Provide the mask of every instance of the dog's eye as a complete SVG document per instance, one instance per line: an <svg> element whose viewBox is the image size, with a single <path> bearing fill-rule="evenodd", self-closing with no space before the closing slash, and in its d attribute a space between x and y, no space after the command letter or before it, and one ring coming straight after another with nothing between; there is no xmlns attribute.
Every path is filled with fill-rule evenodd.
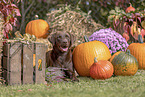
<svg viewBox="0 0 145 97"><path fill-rule="evenodd" d="M60 39L58 38L62 38L62 36L58 36L57 38Z"/></svg>
<svg viewBox="0 0 145 97"><path fill-rule="evenodd" d="M67 38L69 38L69 36L67 35L64 36Z"/></svg>

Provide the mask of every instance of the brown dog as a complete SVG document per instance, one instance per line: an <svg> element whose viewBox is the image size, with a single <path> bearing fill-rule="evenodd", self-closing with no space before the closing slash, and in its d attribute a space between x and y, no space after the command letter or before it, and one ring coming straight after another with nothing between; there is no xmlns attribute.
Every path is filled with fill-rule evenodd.
<svg viewBox="0 0 145 97"><path fill-rule="evenodd" d="M73 64L72 62L72 58L71 47L75 40L75 39L74 35L69 33L63 32L57 32L52 34L51 34L49 38L48 39L52 44L53 45L53 49L51 51L47 52L46 57L47 67L52 66L50 67L54 67L65 68L64 73L65 71L65 75L71 79L73 80L71 81L79 81L76 76L74 70Z"/></svg>

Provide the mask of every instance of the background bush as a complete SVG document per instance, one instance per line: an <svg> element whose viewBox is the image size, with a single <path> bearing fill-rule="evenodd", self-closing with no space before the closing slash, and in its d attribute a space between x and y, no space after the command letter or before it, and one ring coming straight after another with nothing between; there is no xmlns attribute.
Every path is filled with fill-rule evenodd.
<svg viewBox="0 0 145 97"><path fill-rule="evenodd" d="M108 25L107 20L109 13L110 10L115 9L116 6L120 7L122 9L127 9L125 8L129 7L129 2L131 3L133 7L138 8L140 10L144 10L145 6L145 1L143 0L23 0L17 4L21 12L22 15L23 16L18 19L19 21L19 27L16 27L18 28L14 30L18 30L20 27L20 32L24 34L25 32L25 27L27 23L31 20L34 20L35 15L37 14L40 17L38 18L44 19L46 18L46 14L52 10L56 10L54 9L59 8L60 5L65 4L71 5L75 7L78 6L79 6L81 10L87 13L91 10L91 15L94 20L102 25L106 27L109 27L109 23Z"/></svg>

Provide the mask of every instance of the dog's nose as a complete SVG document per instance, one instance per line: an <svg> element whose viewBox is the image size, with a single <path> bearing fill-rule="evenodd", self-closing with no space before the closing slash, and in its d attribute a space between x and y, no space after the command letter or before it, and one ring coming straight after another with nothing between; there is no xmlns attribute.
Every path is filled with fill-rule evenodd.
<svg viewBox="0 0 145 97"><path fill-rule="evenodd" d="M66 39L62 41L64 42L62 43L67 44L67 40Z"/></svg>
<svg viewBox="0 0 145 97"><path fill-rule="evenodd" d="M68 42L66 41L62 42L65 44Z"/></svg>

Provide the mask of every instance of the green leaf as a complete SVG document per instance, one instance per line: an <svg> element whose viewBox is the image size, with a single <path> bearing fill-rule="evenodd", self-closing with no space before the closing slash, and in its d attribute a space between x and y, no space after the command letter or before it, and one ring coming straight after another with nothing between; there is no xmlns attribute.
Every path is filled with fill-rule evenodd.
<svg viewBox="0 0 145 97"><path fill-rule="evenodd" d="M6 23L7 22L10 20L11 16L12 15L8 15L6 19Z"/></svg>
<svg viewBox="0 0 145 97"><path fill-rule="evenodd" d="M141 22L141 26L145 29L145 20Z"/></svg>
<svg viewBox="0 0 145 97"><path fill-rule="evenodd" d="M120 8L119 7L115 7L115 11L120 11Z"/></svg>
<svg viewBox="0 0 145 97"><path fill-rule="evenodd" d="M108 13L111 14L115 14L116 13L115 10L112 10Z"/></svg>

